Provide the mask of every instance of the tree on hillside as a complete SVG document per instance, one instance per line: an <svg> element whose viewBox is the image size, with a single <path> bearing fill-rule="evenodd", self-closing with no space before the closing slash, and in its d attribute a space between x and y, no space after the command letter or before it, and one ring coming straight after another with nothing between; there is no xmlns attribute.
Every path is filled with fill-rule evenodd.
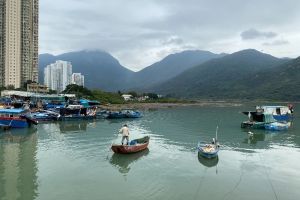
<svg viewBox="0 0 300 200"><path fill-rule="evenodd" d="M132 95L133 98L139 97L138 96L137 92L133 91L129 91L128 94Z"/></svg>
<svg viewBox="0 0 300 200"><path fill-rule="evenodd" d="M79 86L75 84L71 84L66 87L66 89L61 93L70 94L75 94L79 97L93 97L93 96L92 92L88 89L82 86Z"/></svg>

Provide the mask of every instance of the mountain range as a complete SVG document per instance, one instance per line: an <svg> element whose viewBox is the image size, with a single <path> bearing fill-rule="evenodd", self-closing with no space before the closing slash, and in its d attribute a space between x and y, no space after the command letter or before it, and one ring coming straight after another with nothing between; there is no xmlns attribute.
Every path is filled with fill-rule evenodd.
<svg viewBox="0 0 300 200"><path fill-rule="evenodd" d="M174 77L186 70L214 58L222 57L225 54L216 54L206 51L201 51L186 51L168 56L162 60L138 72L134 72L121 65L115 58L106 52L102 51L82 51L66 53L56 56L49 54L41 54L39 58L39 82L43 83L43 78L44 76L43 71L46 66L58 60L70 61L72 63L73 73L80 72L85 76L85 85L89 88L100 88L107 91L114 91L132 89L142 89L169 79Z"/></svg>
<svg viewBox="0 0 300 200"><path fill-rule="evenodd" d="M217 99L257 99L261 98L276 99L290 99L295 100L300 99L300 95L297 94L297 89L300 89L300 58L294 59L280 59L253 49L247 49L231 54L216 54L206 51L184 51L180 53L172 54L138 72L134 72L121 65L116 59L106 52L100 51L85 51L73 52L55 56L48 54L44 54L40 55L40 82L42 82L43 70L45 66L58 60L63 60L72 62L73 68L73 72L81 72L85 77L85 86L89 88L96 88L108 91L123 91L134 90L142 92L154 92L175 97L194 98Z"/></svg>

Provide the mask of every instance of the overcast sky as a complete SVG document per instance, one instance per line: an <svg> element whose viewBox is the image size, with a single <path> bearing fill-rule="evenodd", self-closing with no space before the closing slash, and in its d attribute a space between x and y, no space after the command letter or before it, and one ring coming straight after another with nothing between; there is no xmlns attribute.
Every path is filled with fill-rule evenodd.
<svg viewBox="0 0 300 200"><path fill-rule="evenodd" d="M100 49L108 52L118 59L122 65L135 71L139 70L160 60L169 54L191 49L207 50L216 53L230 53L249 48L253 48L278 57L300 57L300 0L286 0L282 1L272 0L40 0L40 53L60 54L66 52L87 49Z"/></svg>

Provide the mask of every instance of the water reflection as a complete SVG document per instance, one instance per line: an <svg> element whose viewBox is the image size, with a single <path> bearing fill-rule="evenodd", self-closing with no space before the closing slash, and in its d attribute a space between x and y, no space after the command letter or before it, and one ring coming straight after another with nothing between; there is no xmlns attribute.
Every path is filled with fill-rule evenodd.
<svg viewBox="0 0 300 200"><path fill-rule="evenodd" d="M11 130L4 132L0 133L0 194L2 199L7 199L11 200L20 199L24 200L35 199L37 195L37 190L38 186L37 181L37 163L36 159L37 147L37 129L29 129Z"/></svg>
<svg viewBox="0 0 300 200"><path fill-rule="evenodd" d="M207 167L213 167L217 165L219 161L219 160L218 156L214 158L209 159L204 157L198 152L198 161L203 165Z"/></svg>
<svg viewBox="0 0 300 200"><path fill-rule="evenodd" d="M0 141L2 142L19 143L23 142L29 139L31 135L36 133L37 131L38 130L34 127L30 128L24 129L13 129L5 131L0 133Z"/></svg>
<svg viewBox="0 0 300 200"><path fill-rule="evenodd" d="M59 128L62 133L73 132L83 131L87 131L87 128L89 124L93 124L93 122L89 121L65 121L67 122L63 122L59 123Z"/></svg>
<svg viewBox="0 0 300 200"><path fill-rule="evenodd" d="M137 153L129 154L118 154L114 153L111 158L109 162L119 170L119 172L125 175L127 175L131 168L131 165L141 158L148 155L149 154L149 150L148 148L143 151Z"/></svg>
<svg viewBox="0 0 300 200"><path fill-rule="evenodd" d="M248 134L247 132L247 137L243 142L243 143L248 144L253 144L251 145L257 144L257 142L261 141L265 141L265 133L257 132L256 133L250 132L254 134Z"/></svg>

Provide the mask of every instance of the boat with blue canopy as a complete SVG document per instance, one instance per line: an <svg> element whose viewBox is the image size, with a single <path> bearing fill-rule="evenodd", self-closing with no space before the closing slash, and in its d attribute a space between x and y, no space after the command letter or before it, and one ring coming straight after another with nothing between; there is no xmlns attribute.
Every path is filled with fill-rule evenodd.
<svg viewBox="0 0 300 200"><path fill-rule="evenodd" d="M33 125L33 124L36 125L39 123L34 119L32 118L28 115L26 110L22 109L0 109L0 126L4 127L17 128L25 128L29 127Z"/></svg>

